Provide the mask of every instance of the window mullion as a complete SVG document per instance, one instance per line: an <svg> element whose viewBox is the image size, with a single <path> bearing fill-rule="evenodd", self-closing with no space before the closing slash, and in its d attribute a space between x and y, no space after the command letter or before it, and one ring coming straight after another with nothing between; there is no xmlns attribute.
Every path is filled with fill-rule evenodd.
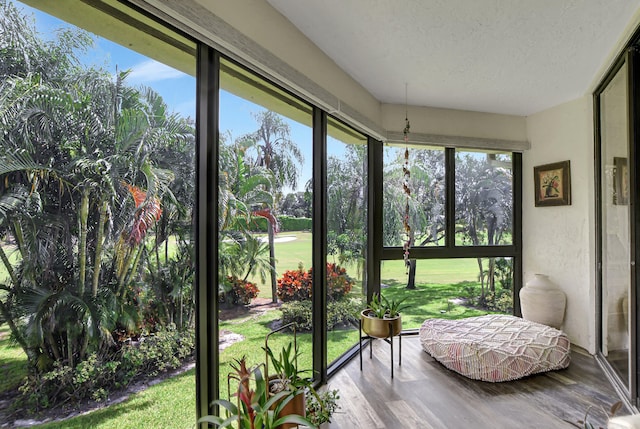
<svg viewBox="0 0 640 429"><path fill-rule="evenodd" d="M445 201L445 247L450 248L455 247L455 166L455 149L451 148L445 148L445 182L446 186Z"/></svg>

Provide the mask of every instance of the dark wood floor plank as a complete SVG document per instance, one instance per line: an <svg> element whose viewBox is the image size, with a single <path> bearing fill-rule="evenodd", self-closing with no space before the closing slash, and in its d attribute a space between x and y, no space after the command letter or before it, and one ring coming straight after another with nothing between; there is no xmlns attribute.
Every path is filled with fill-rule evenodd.
<svg viewBox="0 0 640 429"><path fill-rule="evenodd" d="M606 415L599 410L602 405L606 410L619 399L593 357L575 346L572 352L572 362L568 369L541 374L510 382L492 383L471 380L447 369L424 352L417 336L407 336L402 339L402 365L398 366L399 350L395 342L394 379L390 377L390 346L379 339L373 342L373 357L369 359L369 348L363 349L363 372L357 356L329 381L328 388L339 388L341 410L335 414L329 428L334 429L365 429L375 428L432 429L571 428L576 427L568 423L580 421L589 407L596 407L590 412L591 420L596 426L606 426Z"/></svg>

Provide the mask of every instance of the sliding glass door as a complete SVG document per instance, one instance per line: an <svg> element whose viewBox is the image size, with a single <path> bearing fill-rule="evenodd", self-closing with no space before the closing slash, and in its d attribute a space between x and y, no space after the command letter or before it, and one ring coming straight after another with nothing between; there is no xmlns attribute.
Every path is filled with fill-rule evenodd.
<svg viewBox="0 0 640 429"><path fill-rule="evenodd" d="M630 280L629 264L630 256L628 156L629 149L628 116L628 65L624 62L605 87L599 97L600 127L600 176L601 264L601 353L626 389L630 389L630 351L629 306Z"/></svg>
<svg viewBox="0 0 640 429"><path fill-rule="evenodd" d="M596 141L598 224L598 267L600 320L599 353L619 388L627 393L627 397L632 404L637 405L638 394L637 353L637 294L639 274L638 256L640 213L637 204L638 139L640 104L640 70L636 50L632 48L622 55L595 93Z"/></svg>

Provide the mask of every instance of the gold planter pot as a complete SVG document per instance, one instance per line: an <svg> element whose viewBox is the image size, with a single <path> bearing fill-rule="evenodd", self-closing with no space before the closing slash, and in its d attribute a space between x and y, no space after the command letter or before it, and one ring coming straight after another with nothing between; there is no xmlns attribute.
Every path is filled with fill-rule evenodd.
<svg viewBox="0 0 640 429"><path fill-rule="evenodd" d="M381 319L377 317L370 315L371 311L368 309L361 312L362 329L368 336L379 338L386 338L400 334L402 327L401 315L394 318L385 318Z"/></svg>

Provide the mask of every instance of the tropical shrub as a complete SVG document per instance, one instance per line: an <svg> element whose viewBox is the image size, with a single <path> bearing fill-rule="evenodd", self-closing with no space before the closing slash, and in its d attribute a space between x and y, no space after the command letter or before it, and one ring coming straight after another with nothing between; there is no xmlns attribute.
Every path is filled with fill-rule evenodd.
<svg viewBox="0 0 640 429"><path fill-rule="evenodd" d="M355 324L358 322L360 313L364 305L362 298L353 298L345 297L334 301L329 301L327 305L327 325L329 330L346 325L350 323Z"/></svg>
<svg viewBox="0 0 640 429"><path fill-rule="evenodd" d="M304 271L301 266L296 270L288 270L284 272L281 278L277 280L277 295L280 300L284 302L299 301L309 300L311 296L312 280L311 271Z"/></svg>
<svg viewBox="0 0 640 429"><path fill-rule="evenodd" d="M297 270L287 270L279 280L278 278L277 293L278 298L284 302L309 300L311 298L312 284L312 275L313 267L304 272L301 265ZM354 280L346 274L346 269L334 263L327 263L326 268L328 295L329 300L338 300L348 294L351 290L354 284Z"/></svg>
<svg viewBox="0 0 640 429"><path fill-rule="evenodd" d="M495 292L488 292L486 299L486 305L487 309L494 311L511 314L513 307L513 301L511 291L503 289Z"/></svg>
<svg viewBox="0 0 640 429"><path fill-rule="evenodd" d="M324 423L331 422L331 417L340 407L338 400L340 399L339 390L335 389L317 393L314 395L308 395L308 398L306 402L306 417L310 422L316 426L318 426Z"/></svg>
<svg viewBox="0 0 640 429"><path fill-rule="evenodd" d="M283 232L288 231L310 231L312 228L312 219L304 217L295 217L284 215L279 215L278 217L279 231ZM267 220L264 218L253 218L251 224L251 229L255 232L267 232Z"/></svg>
<svg viewBox="0 0 640 429"><path fill-rule="evenodd" d="M232 300L234 304L242 305L246 305L250 303L252 299L257 298L259 291L256 284L248 281L243 281L236 278L233 283L231 293Z"/></svg>
<svg viewBox="0 0 640 429"><path fill-rule="evenodd" d="M363 305L363 300L359 298L350 298L346 297L335 301L329 301L327 304L327 330L333 330L351 323L357 323L359 317L359 313ZM310 300L304 301L294 301L285 303L281 307L283 325L295 322L299 331L311 331L312 327L312 304Z"/></svg>
<svg viewBox="0 0 640 429"><path fill-rule="evenodd" d="M143 337L139 343L123 345L120 349L104 357L94 352L73 368L58 361L54 362L54 369L45 373L31 373L19 389L20 395L19 404L33 411L54 407L87 399L98 401L107 399L110 393L145 377L154 376L179 367L192 356L195 348L194 332L176 330L175 325L170 325L147 337Z"/></svg>
<svg viewBox="0 0 640 429"><path fill-rule="evenodd" d="M310 300L306 300L304 301L295 301L287 302L280 307L282 314L282 324L286 325L290 323L295 323L298 331L312 331L312 304Z"/></svg>
<svg viewBox="0 0 640 429"><path fill-rule="evenodd" d="M352 278L347 275L346 269L339 266L334 263L327 263L327 278L328 296L335 300L347 295L352 289L354 282Z"/></svg>
<svg viewBox="0 0 640 429"><path fill-rule="evenodd" d="M219 292L219 302L237 305L248 305L252 300L258 296L259 290L256 284L251 282L240 279L235 276L227 276L223 283L222 287Z"/></svg>

